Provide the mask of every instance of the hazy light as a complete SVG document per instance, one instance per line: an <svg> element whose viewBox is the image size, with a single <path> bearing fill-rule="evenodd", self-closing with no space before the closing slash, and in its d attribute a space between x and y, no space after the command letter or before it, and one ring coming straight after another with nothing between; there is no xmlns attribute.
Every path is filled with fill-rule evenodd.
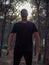
<svg viewBox="0 0 49 65"><path fill-rule="evenodd" d="M35 14L32 15L35 16Z"/></svg>
<svg viewBox="0 0 49 65"><path fill-rule="evenodd" d="M9 3L9 1L7 0L6 3L7 6Z"/></svg>
<svg viewBox="0 0 49 65"><path fill-rule="evenodd" d="M4 4L8 5L9 3L9 1L7 0L8 1L4 1L3 4L6 5Z"/></svg>
<svg viewBox="0 0 49 65"><path fill-rule="evenodd" d="M15 14L16 13L13 13L13 17Z"/></svg>
<svg viewBox="0 0 49 65"><path fill-rule="evenodd" d="M25 1L24 3L22 3L20 2L16 4L15 9L17 9L15 10L16 11L16 15L19 15L19 18L20 18L20 12L22 9L26 9L28 11L28 18L30 18L32 16L32 11L33 9L31 8L31 4L28 2ZM18 10L16 11L16 10ZM18 11L18 12L17 12Z"/></svg>
<svg viewBox="0 0 49 65"><path fill-rule="evenodd" d="M16 6L16 10L17 9L20 7Z"/></svg>
<svg viewBox="0 0 49 65"><path fill-rule="evenodd" d="M27 2L28 1L24 1L22 4L22 2L18 2L17 5L15 2L15 6L13 3L14 9L15 13L14 11L15 15L17 15L19 19L21 15L20 16L20 12L22 9L26 9L28 12L28 18L29 20L32 16L32 12L35 11L36 11L36 7L29 2L30 0Z"/></svg>
<svg viewBox="0 0 49 65"><path fill-rule="evenodd" d="M0 16L1 19L4 19L4 16Z"/></svg>
<svg viewBox="0 0 49 65"><path fill-rule="evenodd" d="M17 15L19 15L18 12Z"/></svg>
<svg viewBox="0 0 49 65"><path fill-rule="evenodd" d="M26 3L22 4L19 8L20 12L22 9L26 9L28 12L28 17L30 17L32 12L32 9L30 3Z"/></svg>
<svg viewBox="0 0 49 65"><path fill-rule="evenodd" d="M12 15L13 12L9 12L9 15Z"/></svg>

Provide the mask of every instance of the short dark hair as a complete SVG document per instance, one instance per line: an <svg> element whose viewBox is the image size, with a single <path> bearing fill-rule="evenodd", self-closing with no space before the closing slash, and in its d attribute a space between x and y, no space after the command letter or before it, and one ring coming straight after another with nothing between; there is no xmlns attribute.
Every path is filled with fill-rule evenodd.
<svg viewBox="0 0 49 65"><path fill-rule="evenodd" d="M28 13L26 9L22 9L21 12L21 16L23 17L27 17L28 15Z"/></svg>

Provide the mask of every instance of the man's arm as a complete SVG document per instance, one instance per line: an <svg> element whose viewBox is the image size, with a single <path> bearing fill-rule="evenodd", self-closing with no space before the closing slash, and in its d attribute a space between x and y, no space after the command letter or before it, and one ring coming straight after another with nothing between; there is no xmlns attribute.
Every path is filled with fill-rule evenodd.
<svg viewBox="0 0 49 65"><path fill-rule="evenodd" d="M11 44L12 44L15 33L11 33L8 40L8 51L7 49L8 53L11 48Z"/></svg>
<svg viewBox="0 0 49 65"><path fill-rule="evenodd" d="M38 32L34 32L34 37L36 42L36 46L37 50L36 48L37 55L38 54L42 53L40 51L40 37Z"/></svg>

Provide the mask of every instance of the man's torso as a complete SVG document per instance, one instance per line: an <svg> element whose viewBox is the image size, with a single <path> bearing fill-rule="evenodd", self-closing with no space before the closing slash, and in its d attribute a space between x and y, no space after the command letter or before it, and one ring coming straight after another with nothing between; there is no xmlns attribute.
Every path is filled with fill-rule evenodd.
<svg viewBox="0 0 49 65"><path fill-rule="evenodd" d="M15 24L16 36L15 49L20 50L20 49L26 51L31 51L33 46L32 39L32 35L34 31L33 32L34 26L35 25L31 22L24 23L20 22L19 22Z"/></svg>

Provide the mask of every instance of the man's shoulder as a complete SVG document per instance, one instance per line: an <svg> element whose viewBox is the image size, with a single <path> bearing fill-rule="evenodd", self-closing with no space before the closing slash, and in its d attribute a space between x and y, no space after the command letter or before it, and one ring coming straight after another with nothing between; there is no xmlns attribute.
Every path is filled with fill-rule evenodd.
<svg viewBox="0 0 49 65"><path fill-rule="evenodd" d="M30 24L34 25L36 24L30 21L29 22Z"/></svg>
<svg viewBox="0 0 49 65"><path fill-rule="evenodd" d="M19 21L14 24L16 25L20 23L21 22Z"/></svg>

